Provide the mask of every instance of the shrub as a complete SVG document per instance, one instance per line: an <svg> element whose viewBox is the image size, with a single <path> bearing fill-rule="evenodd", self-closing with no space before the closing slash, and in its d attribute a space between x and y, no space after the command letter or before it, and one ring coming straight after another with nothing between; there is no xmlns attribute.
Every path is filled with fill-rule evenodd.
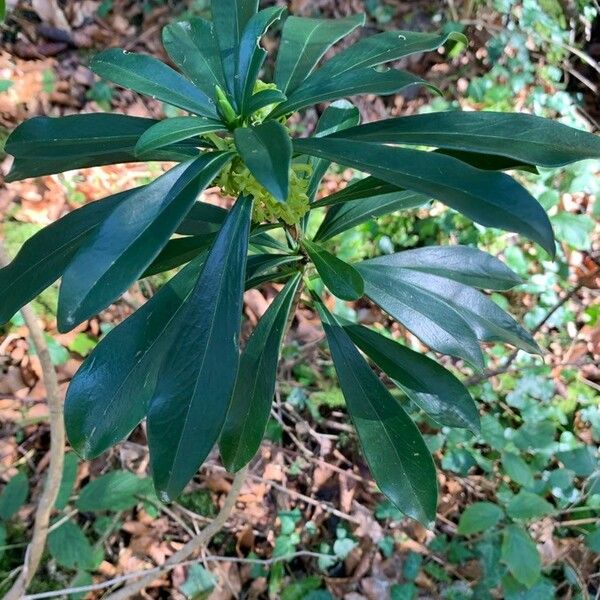
<svg viewBox="0 0 600 600"><path fill-rule="evenodd" d="M471 247L424 247L348 265L323 247L328 239L371 218L438 200L480 224L523 234L554 255L555 243L548 216L534 198L504 171L559 166L600 155L600 139L584 132L528 114L445 112L394 118L360 126L358 110L343 98L360 94L393 94L412 86L431 86L411 73L381 66L411 54L433 50L463 36L391 31L365 38L320 64L327 50L365 22L363 14L333 21L290 17L284 23L272 84L258 80L266 55L259 42L266 30L285 16L282 7L257 11L258 0L213 0L211 22L199 19L168 25L163 32L165 49L180 72L149 56L110 49L94 57L90 68L103 78L182 109L186 115L159 121L116 114L91 114L27 120L12 133L5 149L16 157L9 181L111 163L160 160L179 163L153 182L77 209L29 239L11 264L0 272L0 320L7 321L19 308L61 277L57 326L66 332L107 307L138 279L185 265L161 290L99 343L71 382L66 401L66 424L71 445L84 457L97 457L146 418L153 479L164 500L178 496L217 442L227 469L236 471L248 464L260 445L270 413L281 343L303 292L321 318L345 400L368 463L381 490L405 514L426 523L435 519L437 491L434 463L416 425L371 369L365 355L391 378L412 401L442 425L478 430L478 408L460 381L432 359L415 352L379 332L335 317L323 302L323 283L333 296L349 302L367 296L433 350L465 360L477 369L484 365L480 342L502 341L532 353L539 351L532 337L478 289L507 290L520 281L500 260ZM241 351L239 341L243 290L271 281L285 284ZM333 161L369 175L321 201L315 199L321 179ZM293 138L287 124L292 113L330 100L311 138ZM197 200L202 190L215 184L238 199L228 212ZM310 215L325 208L326 215L312 240L306 234Z"/></svg>

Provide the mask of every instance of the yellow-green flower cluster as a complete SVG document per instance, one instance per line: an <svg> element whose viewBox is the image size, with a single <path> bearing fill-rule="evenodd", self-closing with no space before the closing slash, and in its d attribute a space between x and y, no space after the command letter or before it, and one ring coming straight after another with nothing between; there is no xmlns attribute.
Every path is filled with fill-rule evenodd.
<svg viewBox="0 0 600 600"><path fill-rule="evenodd" d="M253 221L258 223L283 221L289 225L297 224L309 210L309 199L307 193L310 175L312 168L309 164L293 164L290 169L290 190L288 200L284 203L278 202L264 187L259 184L240 158L236 157L221 173L215 182L227 195L235 197L242 195L251 195L254 199Z"/></svg>

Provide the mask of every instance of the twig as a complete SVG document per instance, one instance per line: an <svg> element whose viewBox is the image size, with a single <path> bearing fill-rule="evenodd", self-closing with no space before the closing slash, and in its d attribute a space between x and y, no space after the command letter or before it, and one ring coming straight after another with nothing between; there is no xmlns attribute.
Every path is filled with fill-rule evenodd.
<svg viewBox="0 0 600 600"><path fill-rule="evenodd" d="M463 385L468 386L477 385L492 377L506 373L518 356L519 350L517 349L510 354L503 366L495 369L489 369L482 373L466 379ZM563 306L585 286L582 284L578 284L571 289L568 293L553 306L539 324L535 327L531 333L534 337L556 312Z"/></svg>
<svg viewBox="0 0 600 600"><path fill-rule="evenodd" d="M175 568L188 566L199 563L199 559L183 561L176 564L170 564L143 571L126 574L100 583L83 586L68 588L24 596L21 600L39 600L71 594L97 591L123 583L146 574L151 574L155 576L165 573ZM331 559L332 555L306 551L299 551L289 555L276 557L269 559L254 559L233 557L215 556L210 556L202 557L202 562L227 562L245 564L255 564L263 566L269 566L281 562L303 557L316 558L326 558Z"/></svg>
<svg viewBox="0 0 600 600"><path fill-rule="evenodd" d="M46 477L35 515L32 538L26 552L22 570L4 600L21 600L39 567L47 538L50 515L59 492L62 477L65 442L65 432L63 418L63 407L56 373L48 349L44 333L30 304L20 309L41 364L43 380L45 386L49 411L50 441L50 460ZM11 261L0 243L0 265L5 266Z"/></svg>
<svg viewBox="0 0 600 600"><path fill-rule="evenodd" d="M156 575L169 570L185 561L197 550L208 543L216 533L222 529L233 510L238 496L245 479L247 471L247 467L238 472L235 476L230 490L220 511L215 519L167 560L163 566L140 573L134 574L135 578L142 577L138 580L109 595L106 600L125 600L137 594L143 589L154 581ZM116 583L122 583L127 580L122 579L118 582L114 582L110 585L104 587L110 587Z"/></svg>

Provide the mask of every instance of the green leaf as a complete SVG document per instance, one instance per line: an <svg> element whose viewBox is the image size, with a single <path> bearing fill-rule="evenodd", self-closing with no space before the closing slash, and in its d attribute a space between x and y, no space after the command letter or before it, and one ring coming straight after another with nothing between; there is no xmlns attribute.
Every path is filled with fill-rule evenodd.
<svg viewBox="0 0 600 600"><path fill-rule="evenodd" d="M214 234L207 234L185 237L178 237L170 240L164 247L159 254L139 278L145 278L160 273L174 269L190 261L200 254L208 250L214 240Z"/></svg>
<svg viewBox="0 0 600 600"><path fill-rule="evenodd" d="M345 330L356 345L366 354L421 408L440 424L451 427L467 428L479 432L479 415L475 403L467 390L455 376L434 361L401 345L397 342L360 325L344 325Z"/></svg>
<svg viewBox="0 0 600 600"><path fill-rule="evenodd" d="M406 88L417 85L422 85L437 92L436 88L424 80L408 72L390 69L381 71L370 68L347 72L335 77L317 81L313 81L314 75L308 79L294 92L288 95L288 99L280 105L271 113L270 117L275 119L298 111L306 107L330 100L335 100L361 94L368 94L389 95L397 93Z"/></svg>
<svg viewBox="0 0 600 600"><path fill-rule="evenodd" d="M5 521L11 518L24 504L29 493L29 485L27 477L24 473L19 472L9 480L0 493L0 519Z"/></svg>
<svg viewBox="0 0 600 600"><path fill-rule="evenodd" d="M229 471L236 472L248 464L259 448L267 425L275 389L280 350L293 301L302 276L298 273L286 285L269 307L254 330L242 354L235 388L224 427L221 433L219 445L223 462Z"/></svg>
<svg viewBox="0 0 600 600"><path fill-rule="evenodd" d="M508 343L531 353L540 353L539 348L529 333L524 330L517 322L494 302L480 292L464 284L435 275L394 266L393 258L391 262L386 255L357 264L357 268L366 280L365 270L379 281L385 277L390 279L389 285L394 285L399 298L404 298L403 302L415 310L418 308L417 296L423 294L429 297L432 302L442 304L454 310L465 320L480 342L498 341ZM415 300L411 299L411 294L415 294Z"/></svg>
<svg viewBox="0 0 600 600"><path fill-rule="evenodd" d="M236 64L243 32L248 22L258 10L258 0L211 0L211 13L221 57L221 61L224 78L232 98L235 98L235 86Z"/></svg>
<svg viewBox="0 0 600 600"><path fill-rule="evenodd" d="M58 322L60 331L66 331L103 309L118 297L135 281L158 254L193 205L199 192L209 185L220 170L232 157L232 153L210 153L188 162L176 166L149 185L132 194L119 204L79 250L63 275L58 306Z"/></svg>
<svg viewBox="0 0 600 600"><path fill-rule="evenodd" d="M490 502L475 502L467 507L460 517L458 528L458 533L462 535L467 535L492 530L495 526L503 517L503 510L498 506Z"/></svg>
<svg viewBox="0 0 600 600"><path fill-rule="evenodd" d="M90 481L82 490L76 502L77 508L83 512L112 511L117 512L130 509L140 502L138 495L143 493L147 489L146 480L139 477L129 471L114 470Z"/></svg>
<svg viewBox="0 0 600 600"><path fill-rule="evenodd" d="M220 207L201 201L199 201L194 204L177 230L177 233L184 235L201 235L213 233L219 230L227 215L227 210Z"/></svg>
<svg viewBox="0 0 600 600"><path fill-rule="evenodd" d="M177 22L166 25L162 31L162 39L166 52L177 67L196 87L203 91L205 95L212 98L215 94L215 86L226 87L221 62L219 50L215 35L213 24L201 18L193 18L188 21Z"/></svg>
<svg viewBox="0 0 600 600"><path fill-rule="evenodd" d="M77 456L74 452L67 452L64 457L63 471L59 491L54 506L56 510L63 510L68 502L74 486L77 475L79 460Z"/></svg>
<svg viewBox="0 0 600 600"><path fill-rule="evenodd" d="M507 513L512 519L523 520L533 520L552 513L555 509L549 502L537 494L526 490L521 490L518 494L514 496L508 504L507 509Z"/></svg>
<svg viewBox="0 0 600 600"><path fill-rule="evenodd" d="M140 161L133 150L139 138L158 121L151 119L114 114L84 114L57 118L37 117L27 120L16 128L7 140L5 150L14 156L15 160L6 180L11 181L57 173L69 170L110 164ZM180 144L171 148L164 148L144 158L144 160L186 160L194 149Z"/></svg>
<svg viewBox="0 0 600 600"><path fill-rule="evenodd" d="M192 564L188 569L186 581L179 588L184 595L191 600L207 597L207 594L214 589L219 580L209 571L199 564Z"/></svg>
<svg viewBox="0 0 600 600"><path fill-rule="evenodd" d="M565 467L573 471L578 477L588 477L594 473L598 467L596 452L595 448L588 446L580 446L571 450L561 451L556 454L557 459L563 463Z"/></svg>
<svg viewBox="0 0 600 600"><path fill-rule="evenodd" d="M154 482L161 498L167 500L178 495L203 462L217 440L223 426L235 384L239 361L239 337L247 251L253 199L242 197L234 205L217 236L195 287L171 327L174 340L159 371L156 389L149 403L148 416L148 433Z"/></svg>
<svg viewBox="0 0 600 600"><path fill-rule="evenodd" d="M212 118L217 118L216 108L213 100L176 71L159 60L151 56L127 52L117 48L113 48L101 52L94 57L90 64L90 69L99 76L124 87L201 116Z"/></svg>
<svg viewBox="0 0 600 600"><path fill-rule="evenodd" d="M370 261L365 261L356 265L364 280L366 295L434 350L453 356L462 357L478 368L483 368L483 359L477 336L463 312L463 307L458 308L443 298L404 280L404 275L410 277L411 271L386 267L385 265L370 265ZM438 278L442 285L450 285L452 281Z"/></svg>
<svg viewBox="0 0 600 600"><path fill-rule="evenodd" d="M388 119L357 127L344 133L344 138L381 143L424 146L454 150L504 156L526 164L548 167L558 167L589 158L600 158L600 137L572 128L551 120L527 114L490 112L486 111L450 111Z"/></svg>
<svg viewBox="0 0 600 600"><path fill-rule="evenodd" d="M71 381L65 401L65 422L69 440L74 449L86 459L95 458L129 434L138 424L146 414L146 404L152 396L157 382L158 371L172 340L168 335L169 327L183 307L193 288L204 260L201 255L165 285L146 303L123 322L109 332L100 342L92 353L84 362Z"/></svg>
<svg viewBox="0 0 600 600"><path fill-rule="evenodd" d="M199 135L226 130L226 128L221 122L214 120L201 117L187 117L173 117L159 122L147 129L137 142L135 148L135 153L142 157L146 154L160 148L195 137ZM201 143L198 139L196 143Z"/></svg>
<svg viewBox="0 0 600 600"><path fill-rule="evenodd" d="M352 266L336 257L320 246L305 239L302 243L325 285L329 288L332 293L341 299L349 301L356 300L363 296L364 292L364 282L359 272Z"/></svg>
<svg viewBox="0 0 600 600"><path fill-rule="evenodd" d="M365 14L356 14L344 18L330 19L320 19L290 16L286 21L282 32L280 45L275 68L274 81L279 89L285 93L292 92L301 84L312 71L327 51L337 42L359 27L364 25L365 19Z"/></svg>
<svg viewBox="0 0 600 600"><path fill-rule="evenodd" d="M548 216L534 198L520 185L506 174L476 169L452 157L437 153L393 147L387 145L355 141L347 139L311 138L295 140L294 144L296 151L328 159L350 167L365 171L387 182L437 199L485 226L496 227L526 235L541 245L553 256L555 248L554 238Z"/></svg>
<svg viewBox="0 0 600 600"><path fill-rule="evenodd" d="M323 305L319 302L317 306L331 351L335 367L351 418L356 428L370 470L381 491L405 514L426 524L435 520L437 497L437 483L434 463L417 427L372 371L341 327Z"/></svg>
<svg viewBox="0 0 600 600"><path fill-rule="evenodd" d="M502 290L508 290L521 283L522 279L498 259L475 248L464 246L429 246L405 251L380 257L372 262L377 264L408 269L450 279L462 284L483 289Z"/></svg>
<svg viewBox="0 0 600 600"><path fill-rule="evenodd" d="M573 248L584 251L589 250L592 244L591 235L594 230L596 225L596 221L586 214L574 214L562 211L552 217L551 221L556 233L556 236L559 240L564 241Z"/></svg>
<svg viewBox="0 0 600 600"><path fill-rule="evenodd" d="M596 553L600 553L600 526L598 526L590 533L585 537L585 542L586 546Z"/></svg>
<svg viewBox="0 0 600 600"><path fill-rule="evenodd" d="M502 465L506 473L513 481L522 486L529 488L533 487L534 483L533 473L526 461L518 455L512 452L504 452L502 455Z"/></svg>
<svg viewBox="0 0 600 600"><path fill-rule="evenodd" d="M51 555L60 566L69 569L81 568L86 569L92 567L94 562L94 551L89 541L80 527L72 521L68 520L48 534L48 549Z"/></svg>
<svg viewBox="0 0 600 600"><path fill-rule="evenodd" d="M7 540L7 533L5 525L0 521L0 559L1 561L5 554L5 548Z"/></svg>
<svg viewBox="0 0 600 600"><path fill-rule="evenodd" d="M248 168L259 183L280 202L286 202L289 194L289 175L292 153L292 144L285 126L276 121L267 121L253 128L245 127L236 129L234 133L235 144L241 157Z"/></svg>
<svg viewBox="0 0 600 600"><path fill-rule="evenodd" d="M517 581L530 588L539 580L541 573L541 560L535 543L524 529L517 525L510 525L503 531L503 540L501 554L503 562L507 564L509 571Z"/></svg>
<svg viewBox="0 0 600 600"><path fill-rule="evenodd" d="M331 204L332 205L314 237L314 241L326 241L337 235L371 219L401 210L409 210L423 206L430 199L426 196L412 191L403 190L369 177L355 184L314 204L312 208L317 208ZM391 188L394 190L390 192L384 191Z"/></svg>
<svg viewBox="0 0 600 600"><path fill-rule="evenodd" d="M274 89L263 89L253 94L249 100L246 107L246 112L248 115L252 115L260 110L272 105L273 105L272 110L277 105L285 101L288 98L278 90Z"/></svg>
<svg viewBox="0 0 600 600"><path fill-rule="evenodd" d="M267 52L260 45L261 38L272 24L283 17L285 9L280 7L269 7L252 16L244 29L240 42L236 68L235 86L236 100L242 115L246 116L250 114L249 109L250 102L254 91L254 87L259 75L260 70L267 56Z"/></svg>

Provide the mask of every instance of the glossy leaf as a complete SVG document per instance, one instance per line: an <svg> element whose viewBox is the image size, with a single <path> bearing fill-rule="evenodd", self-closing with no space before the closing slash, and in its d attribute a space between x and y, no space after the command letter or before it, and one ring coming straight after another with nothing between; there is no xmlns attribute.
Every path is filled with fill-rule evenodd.
<svg viewBox="0 0 600 600"><path fill-rule="evenodd" d="M331 206L314 237L314 241L325 241L360 224L383 215L402 210L408 210L420 207L428 202L428 196L384 184L378 187L385 189L392 187L395 191L379 194L373 189L374 195L368 195L354 199L342 201L342 196L333 195L326 198L324 202L319 202L314 205L314 209L330 202L340 202ZM348 190L350 198L352 185L341 192Z"/></svg>
<svg viewBox="0 0 600 600"><path fill-rule="evenodd" d="M343 300L351 301L360 298L364 293L364 282L359 272L351 265L339 259L320 246L304 239L303 245L316 268L323 282L330 290L333 294Z"/></svg>
<svg viewBox="0 0 600 600"><path fill-rule="evenodd" d="M375 265L371 266L367 260L355 266L361 274L365 283L365 294L431 348L442 353L463 358L478 368L483 368L483 358L477 337L462 310L457 310L454 306L426 290L404 283L398 270ZM451 283L448 279L444 283Z"/></svg>
<svg viewBox="0 0 600 600"><path fill-rule="evenodd" d="M137 142L135 148L135 153L140 157L157 149L208 133L227 130L221 122L215 120L198 117L174 117L163 120L157 123L144 132ZM197 140L198 146L207 146L204 142Z"/></svg>
<svg viewBox="0 0 600 600"><path fill-rule="evenodd" d="M357 268L365 280L380 286L387 279L387 290L395 289L397 300L410 310L420 310L424 303L432 302L427 313L441 324L443 317L437 315L433 307L458 314L468 323L468 330L452 329L454 335L459 340L464 333L466 340L470 340L473 332L479 341L500 341L508 343L529 352L538 353L539 349L532 337L513 319L492 301L480 292L470 287L444 277L394 266L377 258L358 263ZM464 358L468 358L463 354L458 354ZM417 330L413 333L420 335Z"/></svg>
<svg viewBox="0 0 600 600"><path fill-rule="evenodd" d="M286 202L289 194L289 175L292 153L292 145L286 128L281 124L275 121L267 121L253 128L245 127L236 129L234 133L236 147L243 161L259 183L280 202Z"/></svg>
<svg viewBox="0 0 600 600"><path fill-rule="evenodd" d="M38 117L25 121L14 130L7 141L5 150L14 156L15 160L6 180L10 181L56 173L68 170L126 162L140 161L133 150L139 138L159 121L151 119L114 114L84 114L56 118ZM171 148L164 148L145 158L145 160L183 160L190 157L190 148L179 145Z"/></svg>
<svg viewBox="0 0 600 600"><path fill-rule="evenodd" d="M286 20L281 36L281 40L275 68L274 81L279 89L285 93L292 92L300 85L313 70L329 48L360 26L364 25L365 19L365 14L356 14L344 18L332 19L320 19L291 16Z"/></svg>
<svg viewBox="0 0 600 600"><path fill-rule="evenodd" d="M526 164L548 167L558 167L589 158L600 158L600 137L569 127L557 122L528 114L466 111L439 112L389 119L367 124L347 131L343 137L363 141L393 144L426 146L468 152L504 156Z"/></svg>
<svg viewBox="0 0 600 600"><path fill-rule="evenodd" d="M172 326L173 342L159 371L156 389L149 404L147 421L152 470L156 489L163 500L173 499L180 493L205 459L219 437L229 406L235 383L239 360L239 337L247 251L253 200L249 198L240 198L229 213L213 244L196 285Z"/></svg>
<svg viewBox="0 0 600 600"><path fill-rule="evenodd" d="M437 483L434 463L419 430L397 401L391 395L367 364L344 331L320 302L317 306L326 333L334 364L350 416L356 428L365 457L375 480L381 490L403 513L427 525L435 519L437 498Z"/></svg>
<svg viewBox="0 0 600 600"><path fill-rule="evenodd" d="M476 432L480 429L478 410L470 394L457 378L433 360L409 349L395 341L365 327L358 325L345 325L344 328L354 343L366 354L423 410L442 426L466 428Z"/></svg>
<svg viewBox="0 0 600 600"><path fill-rule="evenodd" d="M101 77L139 93L144 94L192 113L211 118L217 118L217 114L214 101L189 81L166 64L151 56L133 53L129 53L117 48L113 48L97 54L90 63L91 70Z"/></svg>
<svg viewBox="0 0 600 600"><path fill-rule="evenodd" d="M298 273L286 285L271 304L260 320L248 341L242 354L235 388L229 410L219 443L222 459L227 469L232 472L236 472L245 466L258 451L267 425L275 389L280 350L293 301L302 276Z"/></svg>
<svg viewBox="0 0 600 600"><path fill-rule="evenodd" d="M140 279L174 269L191 261L197 256L209 249L214 240L214 234L204 234L202 235L179 237L169 240L158 255L146 269L140 277Z"/></svg>
<svg viewBox="0 0 600 600"><path fill-rule="evenodd" d="M328 159L344 165L365 171L386 182L418 192L439 200L485 226L495 227L523 234L537 242L553 256L555 245L551 224L545 211L525 189L506 174L476 169L452 157L436 153L393 147L387 145L342 139L321 138L296 140L294 146L297 151Z"/></svg>
<svg viewBox="0 0 600 600"><path fill-rule="evenodd" d="M172 340L168 334L170 324L174 321L192 290L205 257L201 256L175 276L146 303L104 337L76 373L69 386L65 402L65 423L70 444L82 456L87 459L95 458L128 435L138 424L146 414L146 404L153 394L157 381L158 371Z"/></svg>
<svg viewBox="0 0 600 600"><path fill-rule="evenodd" d="M258 0L211 0L211 11L213 23L220 51L222 68L225 80L232 98L236 97L234 84L236 72L236 62L239 55L239 48L243 32L248 22L258 10Z"/></svg>
<svg viewBox="0 0 600 600"><path fill-rule="evenodd" d="M0 323L6 323L22 307L59 279L81 246L88 240L92 234L120 203L142 188L136 188L89 204L69 213L57 221L45 227L25 242L12 262L0 270Z"/></svg>
<svg viewBox="0 0 600 600"><path fill-rule="evenodd" d="M177 22L166 25L162 31L162 39L166 52L177 67L186 77L208 97L214 97L215 91L215 86L226 87L219 50L215 35L213 23L200 18L193 18L188 21Z"/></svg>
<svg viewBox="0 0 600 600"><path fill-rule="evenodd" d="M200 191L209 185L219 171L231 158L231 153L211 153L189 162L178 165L147 186L132 194L119 204L79 250L63 275L58 308L58 321L60 330L68 330L104 308L126 290L143 272L157 255L189 211Z"/></svg>
<svg viewBox="0 0 600 600"><path fill-rule="evenodd" d="M539 579L541 575L541 559L535 543L524 529L517 525L510 525L504 529L501 554L503 562L507 564L509 570L513 577L520 583L529 588L533 586Z"/></svg>
<svg viewBox="0 0 600 600"><path fill-rule="evenodd" d="M201 201L197 201L192 207L181 224L177 227L177 233L184 235L201 235L216 232L225 219L228 211L218 206Z"/></svg>
<svg viewBox="0 0 600 600"><path fill-rule="evenodd" d="M404 251L375 258L369 263L391 267L404 268L454 280L465 285L479 288L506 291L523 282L521 278L510 269L501 261L487 253L468 246L431 246Z"/></svg>
<svg viewBox="0 0 600 600"><path fill-rule="evenodd" d="M235 81L236 89L236 100L242 115L249 115L249 105L254 91L254 87L261 68L267 56L267 52L260 45L261 38L270 26L281 18L285 9L280 7L269 7L252 16L244 29L240 42L237 60Z"/></svg>
<svg viewBox="0 0 600 600"><path fill-rule="evenodd" d="M309 80L294 92L288 95L287 101L279 105L271 114L271 118L278 118L293 113L309 106L326 101L339 99L361 94L370 94L389 95L397 93L406 88L417 85L422 85L434 90L435 88L419 77L403 71L390 69L382 71L369 68L349 72L308 85Z"/></svg>

